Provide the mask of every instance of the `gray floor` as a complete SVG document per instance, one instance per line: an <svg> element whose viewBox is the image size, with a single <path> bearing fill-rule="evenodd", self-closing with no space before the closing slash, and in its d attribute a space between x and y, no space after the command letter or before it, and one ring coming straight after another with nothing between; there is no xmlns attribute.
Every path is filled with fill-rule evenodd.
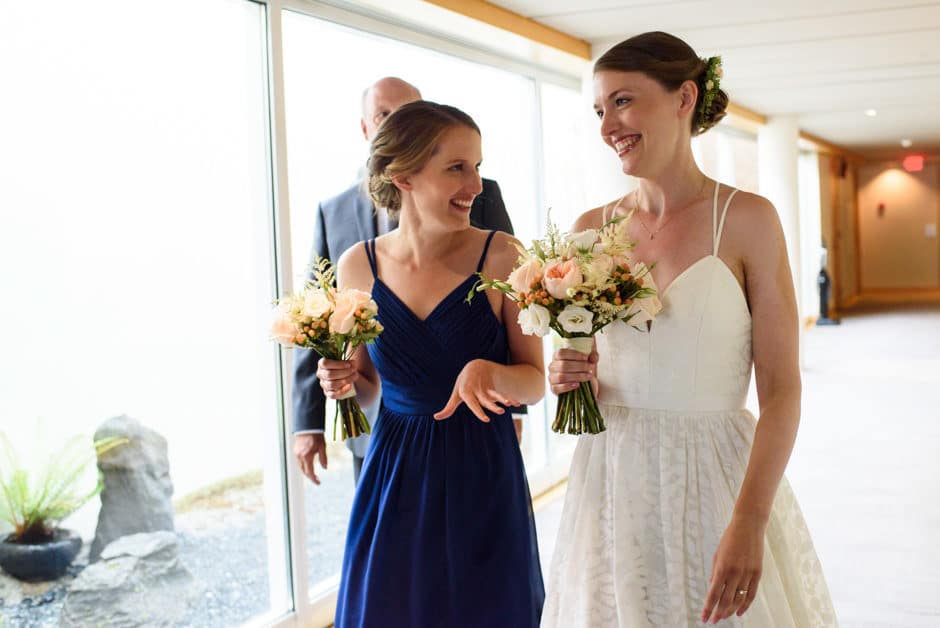
<svg viewBox="0 0 940 628"><path fill-rule="evenodd" d="M940 627L940 307L919 307L902 310L875 312L844 318L842 326L813 328L805 335L803 416L800 433L787 473L812 532L841 625L848 628ZM544 570L548 571L562 505L561 496L542 507L536 515Z"/></svg>

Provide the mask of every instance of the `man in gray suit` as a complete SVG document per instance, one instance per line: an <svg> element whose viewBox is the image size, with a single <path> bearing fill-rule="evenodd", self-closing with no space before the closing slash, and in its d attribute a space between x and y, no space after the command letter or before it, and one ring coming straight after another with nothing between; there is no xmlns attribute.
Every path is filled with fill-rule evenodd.
<svg viewBox="0 0 940 628"><path fill-rule="evenodd" d="M312 256L327 257L336 263L344 251L358 242L376 237L397 227L397 221L389 219L385 211L376 209L359 182L337 196L323 202L318 206ZM317 380L316 373L319 356L313 350L299 350L295 351L294 379L292 397L292 431L295 436L294 453L305 475L315 483L320 484L314 466L314 459L319 458L320 467L327 468L327 458L325 436L325 396ZM361 129L366 140L371 142L381 122L399 106L422 99L418 89L399 78L387 77L376 82L363 93ZM499 187L495 181L482 178L482 192L474 200L470 215L471 224L482 229L494 229L513 233L512 226L504 205ZM354 474L356 481L368 446L368 434L345 441L354 456ZM372 425L377 417L378 406L363 409Z"/></svg>

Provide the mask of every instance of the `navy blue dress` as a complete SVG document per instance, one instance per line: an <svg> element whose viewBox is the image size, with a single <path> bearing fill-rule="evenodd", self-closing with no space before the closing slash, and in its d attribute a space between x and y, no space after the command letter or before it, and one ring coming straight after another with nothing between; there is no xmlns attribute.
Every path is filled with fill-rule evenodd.
<svg viewBox="0 0 940 628"><path fill-rule="evenodd" d="M490 414L491 423L482 423L463 403L449 419L437 421L431 416L445 406L461 369L473 358L505 363L508 352L505 331L483 294L467 304L464 300L476 277L471 275L444 298L424 321L420 319L377 277L374 239L364 243L375 280L372 293L384 331L367 350L382 380L382 402L354 500L345 550L335 621L336 628L535 628L539 624L544 595L530 495L511 416ZM493 233L488 237L477 269L482 267Z"/></svg>

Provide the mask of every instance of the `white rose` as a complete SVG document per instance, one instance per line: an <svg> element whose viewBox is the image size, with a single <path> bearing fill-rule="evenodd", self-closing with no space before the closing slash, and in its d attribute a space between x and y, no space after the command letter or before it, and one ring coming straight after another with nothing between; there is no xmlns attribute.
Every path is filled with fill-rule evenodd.
<svg viewBox="0 0 940 628"><path fill-rule="evenodd" d="M598 231L595 229L589 229L579 232L567 234L564 238L569 245L569 250L591 250L591 248L598 238Z"/></svg>
<svg viewBox="0 0 940 628"><path fill-rule="evenodd" d="M319 289L310 288L306 290L303 296L303 314L308 317L313 318L319 318L331 310L332 305L324 292Z"/></svg>
<svg viewBox="0 0 940 628"><path fill-rule="evenodd" d="M544 337L549 332L550 328L551 315L548 309L538 304L533 304L520 311L517 321L521 328L523 334Z"/></svg>
<svg viewBox="0 0 940 628"><path fill-rule="evenodd" d="M592 330L593 316L592 312L581 306L567 305L558 316L558 321L566 332L571 333L577 333L590 334Z"/></svg>
<svg viewBox="0 0 940 628"><path fill-rule="evenodd" d="M707 90L711 91L714 87L714 83L712 80L708 80L705 85Z"/></svg>

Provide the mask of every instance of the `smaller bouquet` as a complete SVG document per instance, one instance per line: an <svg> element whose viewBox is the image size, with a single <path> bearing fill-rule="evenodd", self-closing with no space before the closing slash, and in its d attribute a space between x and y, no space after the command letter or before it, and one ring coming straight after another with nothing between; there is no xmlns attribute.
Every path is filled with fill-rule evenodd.
<svg viewBox="0 0 940 628"><path fill-rule="evenodd" d="M277 300L271 331L272 338L287 348L296 347L315 350L323 358L345 361L350 359L357 347L373 342L383 330L381 323L376 320L377 306L368 293L354 289L335 289L335 271L328 259L318 257L312 266L312 277L306 281L301 291ZM354 386L338 400L334 418L334 435L338 416L342 416L342 439L370 433L370 425L355 397L356 391Z"/></svg>
<svg viewBox="0 0 940 628"><path fill-rule="evenodd" d="M552 329L562 338L562 347L574 349L584 354L591 354L594 334L615 321L623 321L644 332L661 307L647 265L632 261L628 254L635 244L627 236L627 226L630 216L614 218L600 228L562 235L550 220L545 238L533 242L529 249L521 249L516 267L505 281L482 278L467 297L469 301L475 290L496 289L510 297L522 308L517 319L524 334L544 336ZM579 388L560 394L552 429L556 432L574 434L603 432L606 428L590 383L582 382Z"/></svg>

